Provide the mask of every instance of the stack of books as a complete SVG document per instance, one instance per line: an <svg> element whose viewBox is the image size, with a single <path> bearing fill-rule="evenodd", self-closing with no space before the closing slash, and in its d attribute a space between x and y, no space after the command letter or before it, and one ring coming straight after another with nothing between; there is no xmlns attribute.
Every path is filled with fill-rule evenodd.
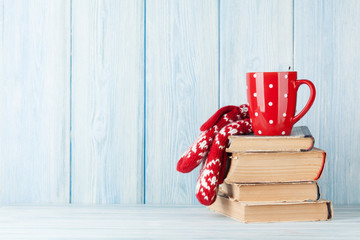
<svg viewBox="0 0 360 240"><path fill-rule="evenodd" d="M220 187L216 201L207 208L244 222L267 222L290 221L309 221L330 220L334 214L331 201L320 199L320 190L317 181L320 177L324 167L326 156L325 151L313 147L314 139L306 126L294 127L291 136L262 136L246 135L230 137L230 144L228 149L229 159L227 166L227 174L223 183Z"/></svg>

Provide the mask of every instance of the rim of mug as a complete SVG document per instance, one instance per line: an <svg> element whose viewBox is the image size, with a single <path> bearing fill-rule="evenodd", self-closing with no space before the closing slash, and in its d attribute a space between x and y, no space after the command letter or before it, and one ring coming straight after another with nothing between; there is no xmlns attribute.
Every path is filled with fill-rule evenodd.
<svg viewBox="0 0 360 240"><path fill-rule="evenodd" d="M264 72L260 71L256 71L258 72L246 72L247 74L250 73L248 74L259 73L283 73L294 72L298 72L296 71L262 71Z"/></svg>

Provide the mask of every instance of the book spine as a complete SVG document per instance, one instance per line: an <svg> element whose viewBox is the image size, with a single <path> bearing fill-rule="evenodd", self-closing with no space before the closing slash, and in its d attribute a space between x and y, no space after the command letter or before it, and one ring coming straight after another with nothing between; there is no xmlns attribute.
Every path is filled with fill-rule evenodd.
<svg viewBox="0 0 360 240"><path fill-rule="evenodd" d="M323 152L323 160L321 168L318 174L314 180L318 180L321 176L325 165L326 157L326 152Z"/></svg>
<svg viewBox="0 0 360 240"><path fill-rule="evenodd" d="M300 151L304 152L312 150L314 146L315 142L315 140L313 136L306 136L307 138L311 138L312 139L312 143L310 147L307 149L300 149Z"/></svg>
<svg viewBox="0 0 360 240"><path fill-rule="evenodd" d="M317 199L315 200L319 200L321 195L320 192L320 188L318 183L316 182L315 182L317 189Z"/></svg>
<svg viewBox="0 0 360 240"><path fill-rule="evenodd" d="M327 204L328 214L327 220L329 220L333 218L333 208L331 202L330 201L325 204Z"/></svg>

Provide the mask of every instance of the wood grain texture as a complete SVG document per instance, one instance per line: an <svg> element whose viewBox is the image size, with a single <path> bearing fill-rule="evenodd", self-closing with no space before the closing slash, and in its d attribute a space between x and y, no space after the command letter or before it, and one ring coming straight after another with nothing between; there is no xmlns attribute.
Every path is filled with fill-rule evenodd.
<svg viewBox="0 0 360 240"><path fill-rule="evenodd" d="M98 206L68 206L8 206L0 208L0 219L1 223L0 234L0 239L37 239L135 239L246 239L279 239L286 240L295 239L299 240L310 239L350 239L357 240L360 236L360 205L347 207L339 206L334 208L334 219L330 221L310 222L294 222L243 224L225 216L212 212L204 207L165 207L141 205L135 206L118 206L114 205Z"/></svg>
<svg viewBox="0 0 360 240"><path fill-rule="evenodd" d="M0 125L0 199L1 204L16 203L65 203L69 201L69 146L70 132L69 128L70 90L69 72L70 66L70 8L69 1L49 1L45 0L29 1L11 1L1 0L0 5Z"/></svg>
<svg viewBox="0 0 360 240"><path fill-rule="evenodd" d="M359 145L360 139L360 113L355 109L360 101L359 89L360 83L357 78L357 72L360 67L360 2L356 0L346 1L335 0L331 1L305 1L295 0L295 68L299 73L300 77L309 79L314 82L317 90L317 97L312 108L303 120L299 123L308 125L314 136L318 146L327 151L327 161L323 176L320 181L320 185L323 196L339 204L360 203L360 163L359 159L360 151ZM308 91L303 91L303 95L299 95L299 105L304 105L308 97Z"/></svg>
<svg viewBox="0 0 360 240"><path fill-rule="evenodd" d="M292 1L284 0L257 0L253 1L247 0L220 0L220 106L229 105L239 105L247 102L246 95L246 72L257 71L286 71L293 66L293 5Z"/></svg>
<svg viewBox="0 0 360 240"><path fill-rule="evenodd" d="M272 0L173 0L147 0L145 14L145 0L94 0L50 1L0 0L0 203L62 203L70 201L77 203L132 203L197 204L194 193L198 169L188 175L176 172L176 163L180 156L198 135L200 126L219 106L246 103L245 72L287 70L289 66L298 71L299 78L309 78L317 87L317 98L309 113L296 125L308 125L315 138L316 145L329 153L320 185L324 197L336 203L348 204L360 202L360 163L359 159L360 115L354 108L360 100L360 85L355 76L360 64L360 27L360 3L356 0L341 1L305 0ZM302 108L309 95L306 87L301 87L298 96L298 109ZM146 40L144 37L146 13ZM143 74L146 60L146 76Z"/></svg>
<svg viewBox="0 0 360 240"><path fill-rule="evenodd" d="M143 203L143 197L144 117L144 1L123 0L91 1L72 0L72 41L73 45L72 90L72 202L77 203Z"/></svg>
<svg viewBox="0 0 360 240"><path fill-rule="evenodd" d="M183 1L147 0L146 12L146 163L146 203L173 204L191 204L196 203L195 192L196 179L200 169L196 169L190 174L183 174L176 171L176 164L181 155L196 138L199 133L200 125L204 122L217 110L218 104L218 27L217 0L198 0L200 1L187 0Z"/></svg>

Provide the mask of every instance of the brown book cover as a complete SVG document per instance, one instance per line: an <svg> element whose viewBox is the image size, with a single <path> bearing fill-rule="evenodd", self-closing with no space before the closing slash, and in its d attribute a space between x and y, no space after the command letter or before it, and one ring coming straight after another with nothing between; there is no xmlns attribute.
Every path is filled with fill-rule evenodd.
<svg viewBox="0 0 360 240"><path fill-rule="evenodd" d="M232 200L226 196L218 195L216 200L212 205L208 206L209 209L245 223L264 222L298 221L311 221L330 220L333 216L333 208L331 202L327 200L310 201L300 202L240 202Z"/></svg>
<svg viewBox="0 0 360 240"><path fill-rule="evenodd" d="M240 152L232 153L230 159L229 168L225 180L226 183L242 183L265 182L283 182L306 181L313 181L319 179L322 173L324 167L326 156L326 152L315 147L313 150L304 152L265 152L254 153Z"/></svg>
<svg viewBox="0 0 360 240"><path fill-rule="evenodd" d="M230 145L227 149L227 152L248 152L267 151L271 152L282 151L308 151L312 149L314 144L314 139L308 127L304 126L299 126L293 128L291 135L287 136L257 136L253 134L247 135L237 135L229 137L230 141Z"/></svg>
<svg viewBox="0 0 360 240"><path fill-rule="evenodd" d="M225 195L229 197L238 201L300 201L317 200L320 198L320 194L319 187L316 181L310 182L300 182L278 183L257 183L231 184L223 183L220 187L219 191Z"/></svg>

